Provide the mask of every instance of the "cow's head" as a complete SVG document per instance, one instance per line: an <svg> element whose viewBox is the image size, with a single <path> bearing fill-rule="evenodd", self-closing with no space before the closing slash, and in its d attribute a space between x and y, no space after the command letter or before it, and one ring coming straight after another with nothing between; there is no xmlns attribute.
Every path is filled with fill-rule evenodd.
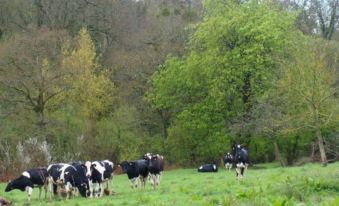
<svg viewBox="0 0 339 206"><path fill-rule="evenodd" d="M91 167L92 163L90 161L86 161L84 165L86 169L86 177L89 178L91 177Z"/></svg>
<svg viewBox="0 0 339 206"><path fill-rule="evenodd" d="M123 173L126 173L127 171L132 169L136 167L136 163L135 162L131 162L123 161L123 162L119 164L121 166Z"/></svg>
<svg viewBox="0 0 339 206"><path fill-rule="evenodd" d="M152 158L153 154L151 153L146 153L145 155L144 153L143 159L148 160L150 160Z"/></svg>
<svg viewBox="0 0 339 206"><path fill-rule="evenodd" d="M9 181L5 189L5 192L8 192L14 189L13 186L13 181Z"/></svg>
<svg viewBox="0 0 339 206"><path fill-rule="evenodd" d="M21 175L21 176L11 181L9 181L9 182L5 189L5 192L8 192L15 189L19 189L23 191L25 190L25 188L21 188L20 185L22 185L23 182L27 181L27 177Z"/></svg>
<svg viewBox="0 0 339 206"><path fill-rule="evenodd" d="M89 196L89 191L88 184L86 182L82 182L78 187L79 192L82 197L86 197Z"/></svg>

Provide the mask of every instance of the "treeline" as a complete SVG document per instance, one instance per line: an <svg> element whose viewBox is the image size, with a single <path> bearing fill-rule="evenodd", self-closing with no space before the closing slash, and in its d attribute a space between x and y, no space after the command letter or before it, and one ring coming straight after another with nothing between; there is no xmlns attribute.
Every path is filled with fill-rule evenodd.
<svg viewBox="0 0 339 206"><path fill-rule="evenodd" d="M330 0L324 3L315 0L295 3L280 1L242 1L208 0L203 1L181 0L107 0L97 1L87 0L61 1L41 0L0 0L1 5L0 26L0 169L2 174L52 162L94 159L110 159L115 162L136 158L149 151L163 154L168 164L189 166L220 159L225 152L229 151L233 143L243 143L249 149L252 162L280 161L282 165L291 165L301 161L318 160L324 163L338 158L338 123L339 118L338 85L339 34L338 29L338 0Z"/></svg>

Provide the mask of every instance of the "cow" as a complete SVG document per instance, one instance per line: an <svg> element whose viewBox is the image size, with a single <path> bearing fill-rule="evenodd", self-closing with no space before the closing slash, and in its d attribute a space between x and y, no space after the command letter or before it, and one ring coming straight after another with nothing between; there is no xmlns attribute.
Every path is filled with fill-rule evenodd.
<svg viewBox="0 0 339 206"><path fill-rule="evenodd" d="M59 193L60 191L58 186L62 186L59 184L59 180L61 173L60 169L66 164L63 163L59 163L55 164L52 164L48 166L47 170L49 177L49 182L50 192L54 194L55 195L60 195Z"/></svg>
<svg viewBox="0 0 339 206"><path fill-rule="evenodd" d="M217 172L218 170L218 168L216 164L203 164L205 165L201 165L198 169L198 172Z"/></svg>
<svg viewBox="0 0 339 206"><path fill-rule="evenodd" d="M234 145L232 149L232 151L234 155L234 163L236 167L236 176L238 180L244 176L245 171L246 171L249 164L249 156L247 150L240 145Z"/></svg>
<svg viewBox="0 0 339 206"><path fill-rule="evenodd" d="M95 161L91 163L90 182L90 197L96 196L98 197L102 197L104 193L103 184L106 183L106 187L105 190L106 190L108 194L112 193L112 189L113 171L114 163L108 160L103 160L101 161ZM87 161L85 165L88 165Z"/></svg>
<svg viewBox="0 0 339 206"><path fill-rule="evenodd" d="M139 180L141 181L141 187L144 188L145 188L145 183L147 178L149 174L149 161L144 159L140 159L142 160L138 160L129 162L125 161L123 162L118 166L122 167L123 172L127 174L128 178L131 182L131 188L133 189L137 187Z"/></svg>
<svg viewBox="0 0 339 206"><path fill-rule="evenodd" d="M49 166L47 170L51 177L54 187L53 186L54 192L55 194L56 192L56 188L58 188L58 190L59 196L61 192L66 193L68 199L72 194L72 192L76 187L82 197L86 197L88 192L88 182L84 169L80 169L84 167L79 167L78 169L74 166L68 164L64 164L62 163L60 164L54 164Z"/></svg>
<svg viewBox="0 0 339 206"><path fill-rule="evenodd" d="M34 169L28 170L23 172L19 177L9 182L5 189L5 193L10 191L16 189L23 191L27 191L28 195L28 202L29 200L30 202L34 186L39 188L39 200L41 196L41 188L44 187L45 193L45 199L47 196L48 176L47 169L45 168L36 168Z"/></svg>
<svg viewBox="0 0 339 206"><path fill-rule="evenodd" d="M228 169L230 171L232 167L234 158L233 158L232 154L228 153L224 156L223 160L225 169L227 170Z"/></svg>
<svg viewBox="0 0 339 206"><path fill-rule="evenodd" d="M150 175L151 184L153 185L153 189L156 189L157 185L158 187L160 183L160 177L162 170L163 172L164 161L163 156L156 154L157 155L152 155L148 161L148 167Z"/></svg>
<svg viewBox="0 0 339 206"><path fill-rule="evenodd" d="M79 178L83 179L81 181L81 182L85 182L87 190L86 196L90 196L90 183L89 185L90 178L91 177L87 176L88 172L88 168L87 167L83 162L79 161L79 162L72 163L72 166L74 166L78 172L79 174Z"/></svg>

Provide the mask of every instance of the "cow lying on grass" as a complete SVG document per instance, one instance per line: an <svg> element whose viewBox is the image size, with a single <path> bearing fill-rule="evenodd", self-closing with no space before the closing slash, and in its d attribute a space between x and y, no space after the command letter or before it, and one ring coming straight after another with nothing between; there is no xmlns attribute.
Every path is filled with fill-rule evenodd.
<svg viewBox="0 0 339 206"><path fill-rule="evenodd" d="M198 172L217 172L218 170L218 168L216 164L203 164L205 165L201 165L198 169Z"/></svg>

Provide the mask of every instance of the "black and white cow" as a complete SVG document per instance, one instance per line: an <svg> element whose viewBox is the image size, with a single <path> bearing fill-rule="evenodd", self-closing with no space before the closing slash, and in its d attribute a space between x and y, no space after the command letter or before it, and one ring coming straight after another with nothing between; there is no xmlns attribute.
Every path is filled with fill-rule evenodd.
<svg viewBox="0 0 339 206"><path fill-rule="evenodd" d="M224 156L223 160L225 169L227 170L228 169L230 171L232 167L234 158L233 158L232 154L228 153Z"/></svg>
<svg viewBox="0 0 339 206"><path fill-rule="evenodd" d="M156 189L156 187L160 185L160 179L161 173L164 169L164 159L162 155L156 154L157 155L152 155L148 161L148 167L150 175L151 183L152 184L154 189Z"/></svg>
<svg viewBox="0 0 339 206"><path fill-rule="evenodd" d="M80 178L82 179L81 182L85 182L86 184L87 191L86 196L90 196L90 184L89 186L90 177L87 176L88 172L86 171L88 171L86 166L83 162L79 161L79 162L72 163L72 166L74 166L78 172Z"/></svg>
<svg viewBox="0 0 339 206"><path fill-rule="evenodd" d="M74 166L68 164L62 164L64 163L59 164L54 164L49 166L47 170L51 177L53 182L53 190L55 194L56 192L56 188L58 188L59 195L62 189L66 194L68 199L70 197L74 188L78 188L77 189L82 197L86 197L87 196L88 188L88 180L85 174L85 170L80 169L84 167L79 167L79 170Z"/></svg>
<svg viewBox="0 0 339 206"><path fill-rule="evenodd" d="M243 177L244 176L244 172L246 171L249 164L249 156L247 150L240 145L234 145L232 149L234 156L234 163L236 166L236 175L238 179Z"/></svg>
<svg viewBox="0 0 339 206"><path fill-rule="evenodd" d="M127 173L127 175L129 179L131 182L131 188L133 189L137 187L139 179L141 182L141 187L144 188L145 188L145 186L146 180L149 174L149 161L144 159L140 159L142 160L138 160L130 162L125 161L120 164L124 173Z"/></svg>
<svg viewBox="0 0 339 206"><path fill-rule="evenodd" d="M38 187L39 189L39 200L41 196L41 188L44 187L45 193L45 199L47 196L48 176L47 169L45 168L36 168L34 169L28 170L23 172L19 177L9 182L6 188L5 187L5 192L8 192L12 190L17 189L23 191L27 191L28 195L28 200L30 201L31 200L32 192L34 187Z"/></svg>
<svg viewBox="0 0 339 206"><path fill-rule="evenodd" d="M217 172L218 170L218 168L216 164L203 164L205 165L201 165L198 169L198 172Z"/></svg>
<svg viewBox="0 0 339 206"><path fill-rule="evenodd" d="M60 169L66 164L63 163L59 163L55 164L52 164L48 166L47 171L50 178L49 179L49 187L53 187L49 189L51 190L49 191L53 192L54 195L59 195L60 190L59 190L61 185L58 184L61 173Z"/></svg>
<svg viewBox="0 0 339 206"><path fill-rule="evenodd" d="M106 189L110 195L111 191L112 192L113 169L114 165L111 161L107 160L104 160L100 161L95 161L91 163L90 186L90 197L94 196L101 197L103 196L104 192L104 185L102 184L106 183ZM86 162L86 165L88 165L88 162ZM89 173L86 174L89 175Z"/></svg>

